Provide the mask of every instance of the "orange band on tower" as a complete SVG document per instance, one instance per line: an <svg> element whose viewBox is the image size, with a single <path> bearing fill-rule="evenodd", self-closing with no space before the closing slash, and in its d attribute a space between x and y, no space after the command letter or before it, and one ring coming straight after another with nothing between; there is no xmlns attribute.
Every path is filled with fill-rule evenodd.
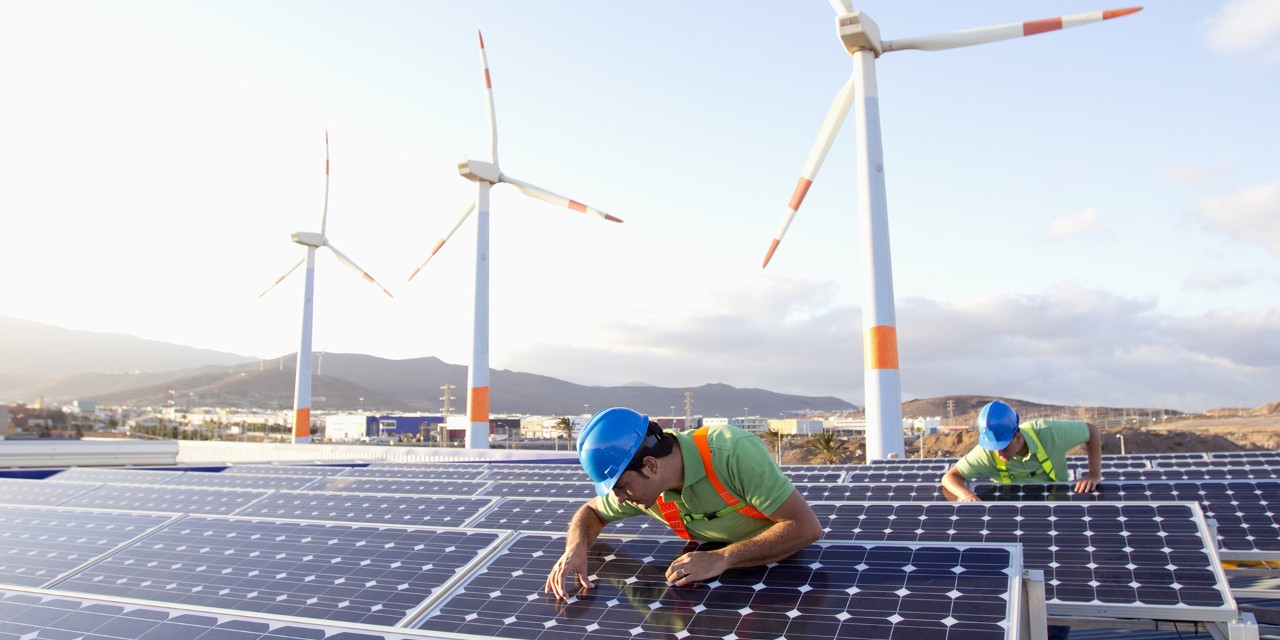
<svg viewBox="0 0 1280 640"><path fill-rule="evenodd" d="M865 360L865 369L869 370L882 369L898 369L899 365L896 332L896 327L892 326L883 325L870 328L866 333L864 346Z"/></svg>
<svg viewBox="0 0 1280 640"><path fill-rule="evenodd" d="M295 422L293 430L293 438L305 438L310 436L310 408L297 408L295 414Z"/></svg>
<svg viewBox="0 0 1280 640"><path fill-rule="evenodd" d="M478 387L469 389L468 402L468 409L470 421L474 423L479 422L489 422L489 386L484 387Z"/></svg>

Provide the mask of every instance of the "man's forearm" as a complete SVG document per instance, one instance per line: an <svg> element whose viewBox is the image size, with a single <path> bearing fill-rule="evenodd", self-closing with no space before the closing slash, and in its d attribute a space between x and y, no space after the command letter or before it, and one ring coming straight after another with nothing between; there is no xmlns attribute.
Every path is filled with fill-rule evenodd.
<svg viewBox="0 0 1280 640"><path fill-rule="evenodd" d="M1102 467L1101 463L1102 455L1102 439L1100 431L1096 426L1090 424L1088 425L1090 436L1086 445L1090 475L1101 479Z"/></svg>
<svg viewBox="0 0 1280 640"><path fill-rule="evenodd" d="M821 530L811 531L812 527L797 521L782 521L773 525L755 537L730 544L715 552L724 556L728 568L746 567L763 565L789 557L821 537Z"/></svg>
<svg viewBox="0 0 1280 640"><path fill-rule="evenodd" d="M581 506L573 517L567 530L566 545L566 551L585 551L598 536L606 525L597 512L590 501Z"/></svg>

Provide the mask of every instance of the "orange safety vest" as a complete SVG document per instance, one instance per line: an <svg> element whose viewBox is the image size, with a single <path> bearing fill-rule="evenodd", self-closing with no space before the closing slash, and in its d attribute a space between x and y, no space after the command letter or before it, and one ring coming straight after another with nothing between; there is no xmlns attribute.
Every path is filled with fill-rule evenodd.
<svg viewBox="0 0 1280 640"><path fill-rule="evenodd" d="M676 534L687 540L693 540L686 527L686 523L695 520L710 520L737 511L746 516L761 519L769 519L767 516L733 496L720 482L713 467L707 436L707 427L701 427L693 433L692 438L698 450L708 479L716 491L728 506L720 511L708 514L682 514L676 504L658 497L657 502L663 517Z"/></svg>

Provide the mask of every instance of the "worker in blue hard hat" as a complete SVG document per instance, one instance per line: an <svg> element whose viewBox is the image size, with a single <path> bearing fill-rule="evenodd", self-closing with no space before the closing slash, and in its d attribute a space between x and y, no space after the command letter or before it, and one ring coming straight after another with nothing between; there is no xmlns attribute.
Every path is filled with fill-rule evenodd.
<svg viewBox="0 0 1280 640"><path fill-rule="evenodd" d="M1085 445L1089 467L1088 474L1074 482L1074 491L1082 493L1093 491L1101 481L1101 436L1097 427L1082 421L1036 419L1022 424L1017 413L1008 403L993 401L982 407L978 417L979 443L943 475L941 483L947 498L963 501L979 501L977 497L966 485L967 480L979 477L988 477L1000 482L1026 483L1067 482L1069 478L1066 457L1068 451L1081 444Z"/></svg>
<svg viewBox="0 0 1280 640"><path fill-rule="evenodd" d="M588 578L588 549L608 523L628 517L647 515L664 522L685 539L729 543L717 550L688 552L671 562L665 577L679 587L714 578L729 568L764 565L790 556L822 537L822 527L807 503L774 462L759 437L730 425L703 427L692 432L665 431L646 416L628 408L610 408L594 415L578 437L578 451L582 466L595 485L597 496L578 509L569 525L565 551L553 567L546 583L546 592L568 599L567 581L576 578L585 589L595 587Z"/></svg>

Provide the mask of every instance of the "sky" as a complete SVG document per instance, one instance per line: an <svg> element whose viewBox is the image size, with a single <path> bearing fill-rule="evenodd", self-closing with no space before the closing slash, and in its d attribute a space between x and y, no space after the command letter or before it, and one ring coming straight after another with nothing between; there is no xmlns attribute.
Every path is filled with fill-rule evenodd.
<svg viewBox="0 0 1280 640"><path fill-rule="evenodd" d="M681 388L714 382L863 403L860 248L853 120L849 119L768 269L760 266L829 104L852 71L827 2L518 2L152 1L2 0L0 9L0 185L0 315L269 358L299 349L302 270L259 297L304 251L289 234L318 230L325 201L325 135L330 139L327 237L395 295L389 299L323 251L317 258L314 349L398 359L434 356L458 365L470 362L476 233L474 218L464 224L416 279L405 280L476 195L456 163L489 157L488 126L476 35L484 34L496 101L500 166L505 173L620 217L620 225L527 198L507 184L494 187L491 204L491 365L589 385L648 384ZM1177 409L1248 408L1280 400L1280 6L1269 0L1159 2L1132 16L1043 35L941 52L893 51L877 60L903 400L972 393L1049 403ZM867 0L857 3L888 39L1122 7L1069 0L972 2Z"/></svg>

